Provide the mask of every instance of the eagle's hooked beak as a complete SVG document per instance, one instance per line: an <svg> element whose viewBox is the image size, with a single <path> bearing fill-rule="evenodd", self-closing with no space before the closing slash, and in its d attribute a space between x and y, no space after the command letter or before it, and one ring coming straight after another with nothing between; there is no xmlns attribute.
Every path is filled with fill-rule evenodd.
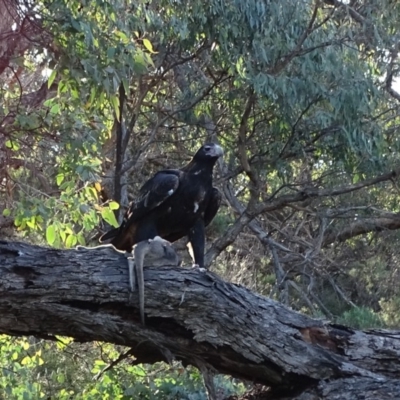
<svg viewBox="0 0 400 400"><path fill-rule="evenodd" d="M224 153L222 147L217 144L211 143L205 145L204 149L207 155L218 158L222 156L223 156Z"/></svg>

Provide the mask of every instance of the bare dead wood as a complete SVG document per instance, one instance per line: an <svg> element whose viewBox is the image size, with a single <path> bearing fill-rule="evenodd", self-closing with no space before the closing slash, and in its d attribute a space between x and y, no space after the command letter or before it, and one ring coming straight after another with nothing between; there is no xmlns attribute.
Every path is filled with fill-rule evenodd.
<svg viewBox="0 0 400 400"><path fill-rule="evenodd" d="M366 218L352 223L342 230L338 232L328 232L323 241L323 245L326 246L337 241L342 242L356 236L371 232L379 232L385 230L396 230L400 228L400 214L392 214L392 216L388 217Z"/></svg>
<svg viewBox="0 0 400 400"><path fill-rule="evenodd" d="M353 399L363 392L363 387L379 389L377 399L397 398L400 386L400 332L380 331L355 331L342 326L337 326L299 314L274 301L251 292L245 288L224 282L214 274L175 267L149 268L145 269L147 325L143 327L140 323L137 296L129 294L128 271L125 256L108 248L89 250L57 250L23 244L0 241L0 332L13 335L68 335L79 341L100 340L131 347L137 363L176 359L188 364L204 367L270 386L270 399L283 393L297 399L330 398ZM351 384L354 397L334 397L331 393L340 393Z"/></svg>

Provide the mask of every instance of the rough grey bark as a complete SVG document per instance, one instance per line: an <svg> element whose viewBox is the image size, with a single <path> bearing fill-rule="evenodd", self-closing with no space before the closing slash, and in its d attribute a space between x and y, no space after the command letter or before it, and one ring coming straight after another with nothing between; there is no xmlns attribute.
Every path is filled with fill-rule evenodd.
<svg viewBox="0 0 400 400"><path fill-rule="evenodd" d="M44 337L57 334L70 336L79 341L100 340L131 347L137 362L169 361L174 358L206 370L216 371L271 386L268 399L283 395L296 399L373 399L400 398L400 332L379 330L363 332L313 319L295 312L274 301L251 292L243 287L224 282L214 274L176 267L149 267L145 269L146 311L146 328L140 324L137 292L130 295L127 262L124 255L107 248L72 250L58 250L17 243L0 241L0 332L13 335L33 335Z"/></svg>

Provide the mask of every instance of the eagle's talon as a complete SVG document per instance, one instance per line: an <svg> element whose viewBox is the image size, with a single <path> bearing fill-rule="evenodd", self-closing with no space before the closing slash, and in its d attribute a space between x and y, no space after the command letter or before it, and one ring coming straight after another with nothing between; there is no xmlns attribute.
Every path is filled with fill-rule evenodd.
<svg viewBox="0 0 400 400"><path fill-rule="evenodd" d="M193 264L192 267L192 269L198 270L198 271L203 273L207 272L207 269L203 267L201 267L197 264Z"/></svg>

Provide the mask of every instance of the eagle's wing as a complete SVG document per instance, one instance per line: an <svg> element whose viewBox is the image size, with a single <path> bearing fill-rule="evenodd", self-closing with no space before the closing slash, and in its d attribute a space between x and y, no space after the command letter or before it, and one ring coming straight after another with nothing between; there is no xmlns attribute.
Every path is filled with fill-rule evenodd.
<svg viewBox="0 0 400 400"><path fill-rule="evenodd" d="M179 185L181 171L177 170L163 170L158 172L149 180L143 185L139 192L138 197L131 205L127 212L133 216L138 216L142 213L146 213L160 205L168 198L175 193Z"/></svg>
<svg viewBox="0 0 400 400"><path fill-rule="evenodd" d="M179 186L180 176L182 172L178 170L163 170L158 172L141 187L137 199L131 202L129 208L125 213L123 221L120 227L111 230L107 232L100 238L100 242L110 239L115 237L129 227L133 223L139 219L146 216L149 212L163 203L168 198L175 193Z"/></svg>

